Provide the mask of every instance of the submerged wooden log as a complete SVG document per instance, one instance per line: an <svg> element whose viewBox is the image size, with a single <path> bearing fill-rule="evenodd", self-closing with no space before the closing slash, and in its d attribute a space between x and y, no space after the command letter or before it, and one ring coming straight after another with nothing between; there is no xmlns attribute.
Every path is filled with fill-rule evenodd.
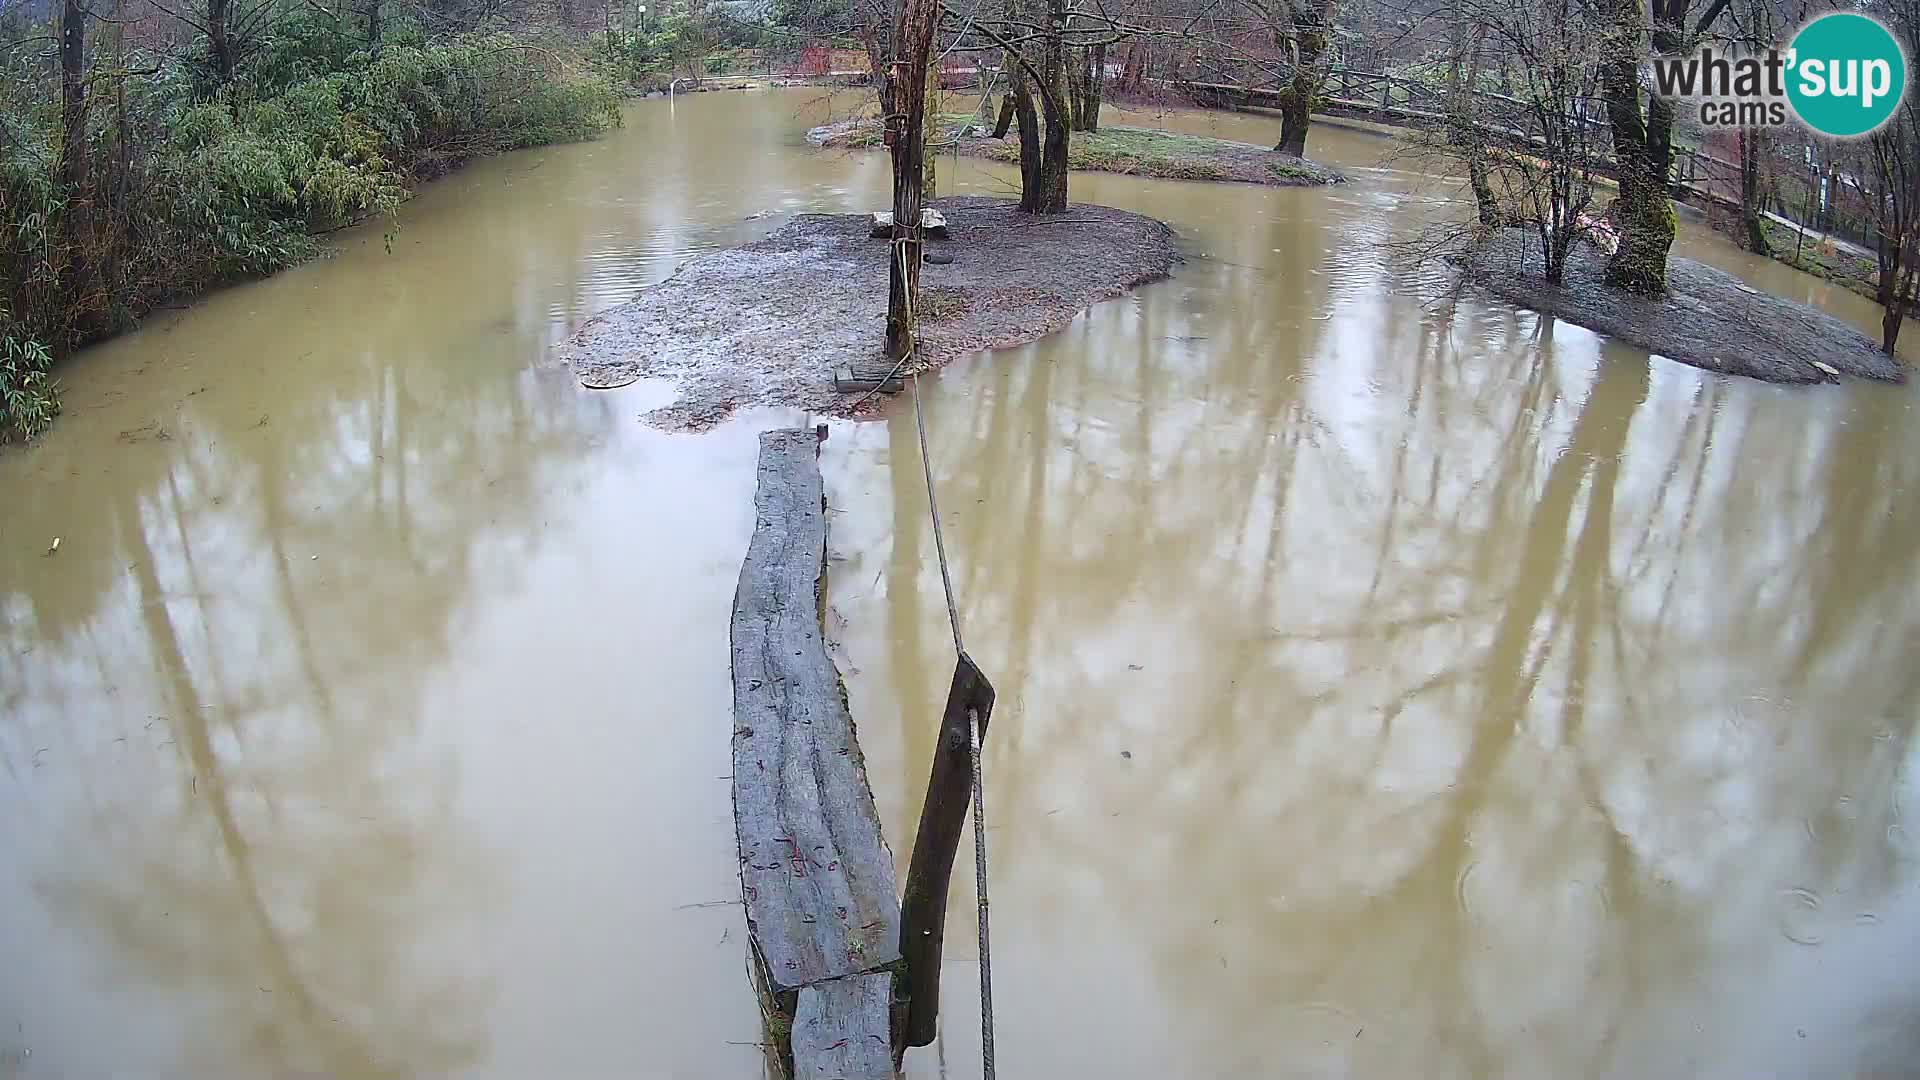
<svg viewBox="0 0 1920 1080"><path fill-rule="evenodd" d="M891 1077L893 1054L886 1007L871 1006L877 979L888 984L899 957L899 917L892 860L884 840L839 676L826 651L822 624L827 525L818 456L820 435L812 430L778 430L762 434L755 501L756 525L736 591L731 628L732 675L734 684L733 791L741 881L753 957L767 996L787 1031L769 1030L771 1042L791 1032L791 1052L782 1051L797 1076ZM872 1055L843 1056L839 1051L878 1039L885 1047L883 1071L859 1071ZM840 1032L824 1040L800 1034L802 1012Z"/></svg>

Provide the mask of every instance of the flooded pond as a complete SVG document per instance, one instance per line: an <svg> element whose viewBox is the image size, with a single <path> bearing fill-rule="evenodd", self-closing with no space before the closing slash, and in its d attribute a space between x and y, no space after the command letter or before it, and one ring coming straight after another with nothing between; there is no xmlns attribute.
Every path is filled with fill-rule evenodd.
<svg viewBox="0 0 1920 1080"><path fill-rule="evenodd" d="M1702 374L1497 303L1437 307L1373 245L1446 196L1443 186L1381 161L1383 140L1317 126L1311 149L1355 176L1332 190L1272 190L1076 175L1073 195L1166 218L1189 253L1173 280L1100 307L1052 339L955 364L924 390L968 647L1001 688L988 755L999 1064L1012 1077L1908 1077L1920 1055L1920 851L1904 812L1920 802L1914 739L1920 688L1920 436L1908 387L1777 388ZM540 362L551 343L700 251L764 235L789 211L865 211L886 201L883 158L808 151L799 134L827 116L818 92L792 89L637 103L608 139L484 161L422 191L388 244L378 224L343 234L337 256L162 316L64 367L67 415L38 447L0 454L0 956L0 1076L760 1076L759 1019L745 974L728 791L727 615L748 532L756 430L799 417L753 412L702 436L664 435L636 419L669 396L653 386L590 394ZM824 458L833 513L830 624L889 837L904 865L951 658L909 407L877 423L836 426ZM979 1075L970 898L955 897L942 1042L909 1055L910 1077ZM1872 306L1689 230L1682 249L1875 328ZM941 168L966 194L1007 191L1011 172L967 159ZM1176 125L1271 142L1275 120L1184 115Z"/></svg>

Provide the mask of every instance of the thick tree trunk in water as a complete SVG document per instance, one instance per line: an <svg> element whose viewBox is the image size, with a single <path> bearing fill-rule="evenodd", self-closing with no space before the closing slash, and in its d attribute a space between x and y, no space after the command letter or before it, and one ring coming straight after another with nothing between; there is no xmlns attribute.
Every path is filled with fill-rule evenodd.
<svg viewBox="0 0 1920 1080"><path fill-rule="evenodd" d="M1614 25L1624 44L1604 67L1602 79L1619 178L1619 194L1613 205L1614 223L1621 240L1606 269L1605 283L1645 296L1664 293L1667 258L1676 233L1676 221L1669 193L1673 112L1671 101L1658 95L1650 96L1643 115L1640 99L1640 34L1646 30L1646 16L1640 0L1614 0Z"/></svg>
<svg viewBox="0 0 1920 1080"><path fill-rule="evenodd" d="M898 110L887 115L893 171L893 232L889 254L889 301L885 352L890 359L900 360L912 351L915 335L912 311L916 298L922 251L921 222L923 168L925 155L928 61L939 15L936 0L901 0L893 30L891 51L898 59L892 70L889 94Z"/></svg>
<svg viewBox="0 0 1920 1080"><path fill-rule="evenodd" d="M997 119L992 134L993 139L1004 139L1010 129L1014 119L1015 107L1013 95L1009 93L1002 97Z"/></svg>
<svg viewBox="0 0 1920 1080"><path fill-rule="evenodd" d="M1761 207L1760 166L1765 147L1764 136L1761 129L1749 127L1743 130L1740 136L1741 196L1741 213L1745 234L1745 246L1751 251L1764 257L1771 253L1764 226Z"/></svg>

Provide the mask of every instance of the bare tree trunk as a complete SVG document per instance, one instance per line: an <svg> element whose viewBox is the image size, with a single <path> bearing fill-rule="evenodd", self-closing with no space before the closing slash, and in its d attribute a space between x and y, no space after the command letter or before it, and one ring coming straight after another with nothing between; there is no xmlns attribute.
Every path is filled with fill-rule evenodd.
<svg viewBox="0 0 1920 1080"><path fill-rule="evenodd" d="M1761 203L1761 163L1766 145L1763 130L1755 127L1742 129L1739 139L1741 178L1741 213L1745 236L1745 246L1754 253L1763 256L1770 256L1770 247L1764 226Z"/></svg>
<svg viewBox="0 0 1920 1080"><path fill-rule="evenodd" d="M1042 160L1040 124L1029 78L1018 63L1010 59L1009 67L1018 128L1021 189L1020 210L1031 213L1038 210L1040 198L1040 176Z"/></svg>
<svg viewBox="0 0 1920 1080"><path fill-rule="evenodd" d="M870 84L880 97L883 115L891 111L887 106L887 86L889 79L886 55L886 36L878 20L875 6L862 0L855 0L856 33L862 43L866 53L869 68Z"/></svg>
<svg viewBox="0 0 1920 1080"><path fill-rule="evenodd" d="M1044 41L1040 100L1043 124L1043 142L1033 212L1041 214L1061 213L1067 209L1068 174L1068 157L1070 144L1070 118L1066 81L1065 29L1067 20L1066 0L1049 0L1047 29Z"/></svg>
<svg viewBox="0 0 1920 1080"><path fill-rule="evenodd" d="M1890 356L1894 355L1896 343L1908 312L1913 309L1917 281L1920 277L1920 260L1916 260L1914 253L1910 251L1896 303L1897 310L1889 314L1896 316L1889 325L1883 318L1883 351Z"/></svg>
<svg viewBox="0 0 1920 1080"><path fill-rule="evenodd" d="M1084 51L1071 53L1066 66L1066 78L1068 91L1070 126L1073 131L1085 130L1083 118L1085 99L1086 55Z"/></svg>
<svg viewBox="0 0 1920 1080"><path fill-rule="evenodd" d="M1606 283L1638 294L1655 296L1664 292L1667 258L1678 227L1667 188L1670 172L1672 106L1656 94L1649 99L1644 120L1639 100L1638 63L1627 60L1610 62L1605 89L1619 177L1619 193L1614 205L1614 219L1621 238L1604 274Z"/></svg>
<svg viewBox="0 0 1920 1080"><path fill-rule="evenodd" d="M1139 40L1132 40L1126 43L1122 61L1122 67L1117 89L1127 93L1138 93L1142 89L1146 75L1147 45Z"/></svg>
<svg viewBox="0 0 1920 1080"><path fill-rule="evenodd" d="M1813 211L1814 187L1810 184L1801 217L1796 223L1795 233L1796 237L1793 265L1799 268L1807 232L1811 227L1810 222Z"/></svg>
<svg viewBox="0 0 1920 1080"><path fill-rule="evenodd" d="M1910 245L1901 237L1893 235L1891 230L1883 229L1876 254L1880 272L1876 292L1876 300L1883 309L1882 332L1882 349L1891 356L1911 298L1913 278L1917 268L1909 265L1911 257Z"/></svg>
<svg viewBox="0 0 1920 1080"><path fill-rule="evenodd" d="M1448 71L1448 143L1467 160L1470 185L1477 206L1477 225L1485 231L1500 227L1501 216L1497 199L1491 185L1484 134L1475 117L1474 94L1480 68L1483 33L1462 34L1465 28L1457 19L1453 27L1452 56Z"/></svg>
<svg viewBox="0 0 1920 1080"><path fill-rule="evenodd" d="M925 73L923 93L924 101L924 122L922 130L923 150L922 158L923 198L930 199L937 195L937 179L938 141L942 129L941 94L937 67L929 65Z"/></svg>
<svg viewBox="0 0 1920 1080"><path fill-rule="evenodd" d="M381 43L383 31L382 10L382 0L368 0L365 11L369 44L377 51ZM611 17L612 3L607 5L607 34L610 42L612 40Z"/></svg>
<svg viewBox="0 0 1920 1080"><path fill-rule="evenodd" d="M1086 73L1082 83L1082 93L1081 112L1076 130L1087 132L1099 131L1100 112L1103 103L1107 47L1105 43L1097 43L1089 48Z"/></svg>
<svg viewBox="0 0 1920 1080"><path fill-rule="evenodd" d="M61 313L62 331L49 345L57 351L63 351L70 341L70 329L84 312L91 276L87 247L90 217L89 173L85 71L85 9L81 0L63 0L60 31L61 103L61 151L57 175L64 204L57 234L59 247L67 256L60 291L66 309Z"/></svg>
<svg viewBox="0 0 1920 1080"><path fill-rule="evenodd" d="M126 0L114 0L111 35L114 76L115 143L110 161L104 170L104 181L97 188L105 193L101 216L105 223L102 265L98 274L111 304L125 295L123 252L129 217L127 206L132 172L127 117ZM118 321L125 313L109 310L109 321Z"/></svg>
<svg viewBox="0 0 1920 1080"><path fill-rule="evenodd" d="M1106 44L1100 43L1085 48L1075 54L1067 67L1072 109L1071 130L1082 132L1098 132L1100 107L1102 102Z"/></svg>
<svg viewBox="0 0 1920 1080"><path fill-rule="evenodd" d="M231 80L234 69L233 49L228 32L228 16L231 0L208 0L207 11L207 25L210 59L214 69L217 87L224 88Z"/></svg>
<svg viewBox="0 0 1920 1080"><path fill-rule="evenodd" d="M1606 283L1646 296L1664 293L1667 260L1678 228L1670 195L1674 109L1671 99L1651 94L1641 112L1639 75L1647 39L1657 54L1675 53L1704 31L1727 5L1712 3L1698 26L1686 29L1689 0L1655 0L1662 17L1650 26L1642 0L1610 0L1613 39L1607 47L1613 52L1604 68L1603 85L1621 191L1614 205L1614 217L1621 239L1606 268Z"/></svg>
<svg viewBox="0 0 1920 1080"><path fill-rule="evenodd" d="M938 0L901 0L892 34L892 53L897 58L889 82L896 109L886 114L893 168L893 233L889 253L889 302L886 333L886 355L900 361L912 351L915 338L913 307L917 293L922 252L921 219L927 95L928 63L939 14Z"/></svg>
<svg viewBox="0 0 1920 1080"><path fill-rule="evenodd" d="M1282 132L1275 151L1303 157L1313 103L1320 89L1320 65L1328 43L1327 20L1332 0L1309 0L1292 5L1293 29L1293 67L1291 77L1281 96Z"/></svg>
<svg viewBox="0 0 1920 1080"><path fill-rule="evenodd" d="M1013 93L1003 95L995 126L992 133L993 139L1004 139L1012 124L1015 113L1015 105Z"/></svg>

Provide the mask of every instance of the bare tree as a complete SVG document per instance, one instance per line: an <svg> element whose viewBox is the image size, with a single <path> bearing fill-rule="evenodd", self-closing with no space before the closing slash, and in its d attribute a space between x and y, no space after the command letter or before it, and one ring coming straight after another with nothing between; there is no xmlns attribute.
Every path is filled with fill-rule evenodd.
<svg viewBox="0 0 1920 1080"><path fill-rule="evenodd" d="M1274 150L1303 157L1313 101L1319 94L1325 73L1324 62L1329 45L1331 0L1289 0L1286 6L1291 30L1285 39L1291 63L1291 73L1282 96L1282 134Z"/></svg>
<svg viewBox="0 0 1920 1080"><path fill-rule="evenodd" d="M1045 9L1035 13L1019 0L1008 0L1000 17L970 19L971 27L1001 49L1009 76L1012 115L1019 125L1022 211L1041 214L1061 213L1067 208L1068 158L1073 117L1067 77L1067 58L1073 15L1067 0L1042 0Z"/></svg>
<svg viewBox="0 0 1920 1080"><path fill-rule="evenodd" d="M1072 108L1072 130L1079 132L1097 132L1104 91L1107 43L1098 42L1075 51L1068 69Z"/></svg>
<svg viewBox="0 0 1920 1080"><path fill-rule="evenodd" d="M1477 127L1475 103L1488 28L1465 17L1463 9L1455 8L1448 16L1450 33L1447 73L1447 142L1468 172L1470 188L1475 198L1477 224L1483 229L1497 228L1502 221L1498 199L1491 186L1487 142Z"/></svg>
<svg viewBox="0 0 1920 1080"><path fill-rule="evenodd" d="M939 0L900 0L891 37L894 60L882 90L882 104L893 170L893 225L889 259L889 300L885 352L890 359L903 360L911 353L914 342L913 307L917 291L922 253L921 217L924 176L926 111L930 56L940 16Z"/></svg>
<svg viewBox="0 0 1920 1080"><path fill-rule="evenodd" d="M1451 82L1446 123L1414 139L1415 152L1450 159L1465 166L1476 202L1475 222L1465 230L1449 225L1418 242L1430 251L1479 244L1498 227L1524 228L1537 246L1546 282L1560 284L1572 245L1586 238L1603 242L1590 217L1596 175L1605 156L1604 130L1588 116L1601 88L1605 56L1594 45L1605 26L1587 0L1470 0L1456 7L1447 68ZM1513 97L1473 89L1487 48L1498 48L1513 62Z"/></svg>
<svg viewBox="0 0 1920 1080"><path fill-rule="evenodd" d="M1241 0L1225 14L1204 5L1194 23L1200 30L1195 47L1196 60L1210 79L1251 87L1278 87L1282 129L1275 151L1303 157L1314 104L1321 92L1333 54L1333 0Z"/></svg>
<svg viewBox="0 0 1920 1080"><path fill-rule="evenodd" d="M1755 125L1746 125L1738 132L1740 225L1736 240L1755 253L1764 256L1770 254L1762 210L1762 169L1769 156L1771 145L1768 129ZM1780 20L1776 0L1742 0L1731 9L1729 41L1754 52L1772 45L1777 39Z"/></svg>
<svg viewBox="0 0 1920 1080"><path fill-rule="evenodd" d="M1694 46L1728 8L1731 0L1711 0L1696 18L1691 15L1692 0L1605 0L1606 31L1598 37L1607 53L1604 87L1620 189L1613 214L1621 239L1607 267L1606 283L1638 293L1654 296L1664 292L1667 260L1677 229L1670 193L1674 104L1660 95L1648 95L1643 109L1641 73L1650 46L1655 53L1673 54Z"/></svg>
<svg viewBox="0 0 1920 1080"><path fill-rule="evenodd" d="M263 45L280 8L275 0L206 0L197 8L151 0L153 7L197 32L205 41L207 66L214 92L229 85L243 63ZM374 4L369 23L370 30L378 30L377 0L368 0ZM338 14L315 4L316 9L336 18Z"/></svg>
<svg viewBox="0 0 1920 1080"><path fill-rule="evenodd" d="M81 298L91 289L94 269L89 254L88 236L91 222L86 53L86 25L89 13L81 0L62 0L59 39L61 121L58 185L64 203L56 236L68 256L59 279L59 318L64 331L70 331L73 319L84 307ZM51 343L57 354L68 346L69 332L63 332Z"/></svg>
<svg viewBox="0 0 1920 1080"><path fill-rule="evenodd" d="M1871 190L1864 193L1876 235L1877 301L1883 308L1882 349L1892 356L1902 325L1915 300L1916 278L1920 276L1920 111L1911 92L1906 95L1888 122L1865 139L1864 164ZM1920 0L1889 0L1878 13L1886 20L1910 55L1920 43Z"/></svg>

